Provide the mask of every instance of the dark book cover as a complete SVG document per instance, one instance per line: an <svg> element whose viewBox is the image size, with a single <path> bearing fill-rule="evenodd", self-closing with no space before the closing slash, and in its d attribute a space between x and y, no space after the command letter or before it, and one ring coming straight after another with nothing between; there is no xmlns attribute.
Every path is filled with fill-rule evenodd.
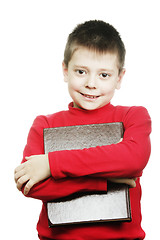
<svg viewBox="0 0 160 240"><path fill-rule="evenodd" d="M118 184L112 183L108 181L108 187L107 192L77 193L64 198L58 199L56 201L48 202L47 205L49 225L51 227L56 225L79 224L100 222L123 221L131 221L131 213L130 206L129 189L127 185L123 184ZM81 125L62 127L48 128L44 129L44 141L45 153L56 151L77 149L81 149L112 144L118 143L123 136L123 123L119 122L113 123L94 124L88 125Z"/></svg>

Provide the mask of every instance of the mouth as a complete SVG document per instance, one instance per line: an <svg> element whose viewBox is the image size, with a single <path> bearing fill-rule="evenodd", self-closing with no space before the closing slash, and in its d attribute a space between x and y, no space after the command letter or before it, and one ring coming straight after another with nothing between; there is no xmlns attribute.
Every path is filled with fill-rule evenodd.
<svg viewBox="0 0 160 240"><path fill-rule="evenodd" d="M100 97L100 95L92 95L80 93L81 95L88 99L96 99Z"/></svg>

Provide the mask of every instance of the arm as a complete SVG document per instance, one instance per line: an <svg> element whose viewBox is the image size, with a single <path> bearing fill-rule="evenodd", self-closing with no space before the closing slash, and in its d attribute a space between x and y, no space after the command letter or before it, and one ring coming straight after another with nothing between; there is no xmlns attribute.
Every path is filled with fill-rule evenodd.
<svg viewBox="0 0 160 240"><path fill-rule="evenodd" d="M33 186L26 196L44 201L50 201L63 197L68 196L74 193L78 192L107 191L107 181L105 180L93 178L93 179L85 177L77 178L72 178L57 180L56 181L51 177L41 182L40 182ZM22 193L24 194L24 186L22 189Z"/></svg>
<svg viewBox="0 0 160 240"><path fill-rule="evenodd" d="M123 141L119 143L106 146L102 146L88 149L53 152L49 153L49 162L52 176L56 179L64 178L69 176L72 177L76 177L85 176L89 175L94 177L117 178L132 178L141 176L142 172L148 161L150 154L150 140L149 136L151 131L151 122L150 118L146 109L142 107L132 107L124 117L123 122L125 130L124 134Z"/></svg>
<svg viewBox="0 0 160 240"><path fill-rule="evenodd" d="M91 178L85 177L73 179L69 178L57 181L54 180L52 176L50 178L50 169L48 164L48 172L45 176L43 170L47 165L47 161L43 162L41 158L45 157L44 153L43 136L43 129L49 127L46 117L41 116L36 118L30 130L27 141L27 144L24 150L22 164L15 169L15 178L18 188L25 194L29 197L40 199L44 201L47 201L72 194L72 193L82 191L107 191L107 181L102 179ZM27 174L30 173L30 169L34 173L33 165L35 167L35 171L40 170L41 179L39 180L33 178ZM25 186L30 182L28 189L25 189ZM30 168L29 172L28 169L25 173L24 170L29 168ZM23 185L24 183L28 183L24 186ZM32 156L28 158L25 156ZM23 179L20 179L22 175ZM34 185L37 181L38 183ZM42 165L39 163L42 162ZM39 182L40 180L44 181ZM36 173L35 176L36 178Z"/></svg>

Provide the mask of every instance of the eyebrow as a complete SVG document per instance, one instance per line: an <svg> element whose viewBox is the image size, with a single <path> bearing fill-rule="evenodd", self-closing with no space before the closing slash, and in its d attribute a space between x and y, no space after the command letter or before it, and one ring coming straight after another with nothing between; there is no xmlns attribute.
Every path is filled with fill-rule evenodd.
<svg viewBox="0 0 160 240"><path fill-rule="evenodd" d="M104 72L106 71L109 72L114 73L114 70L109 69L105 68L101 68L103 69L98 69L98 71L102 72L100 71ZM77 68L83 68L88 70L88 67L87 66L79 65L75 65L72 67Z"/></svg>
<svg viewBox="0 0 160 240"><path fill-rule="evenodd" d="M104 69L106 68L102 69L99 69L99 71L105 72L105 71L109 72L114 73L114 70L110 69Z"/></svg>
<svg viewBox="0 0 160 240"><path fill-rule="evenodd" d="M88 69L88 67L81 65L73 65L74 68L84 68Z"/></svg>

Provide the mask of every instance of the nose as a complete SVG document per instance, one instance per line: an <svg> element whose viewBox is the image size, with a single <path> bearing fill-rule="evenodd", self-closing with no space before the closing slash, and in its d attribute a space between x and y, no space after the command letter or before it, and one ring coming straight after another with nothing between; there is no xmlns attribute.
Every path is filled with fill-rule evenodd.
<svg viewBox="0 0 160 240"><path fill-rule="evenodd" d="M85 83L85 87L91 89L96 89L96 77L94 76L88 76L88 78L87 78Z"/></svg>

